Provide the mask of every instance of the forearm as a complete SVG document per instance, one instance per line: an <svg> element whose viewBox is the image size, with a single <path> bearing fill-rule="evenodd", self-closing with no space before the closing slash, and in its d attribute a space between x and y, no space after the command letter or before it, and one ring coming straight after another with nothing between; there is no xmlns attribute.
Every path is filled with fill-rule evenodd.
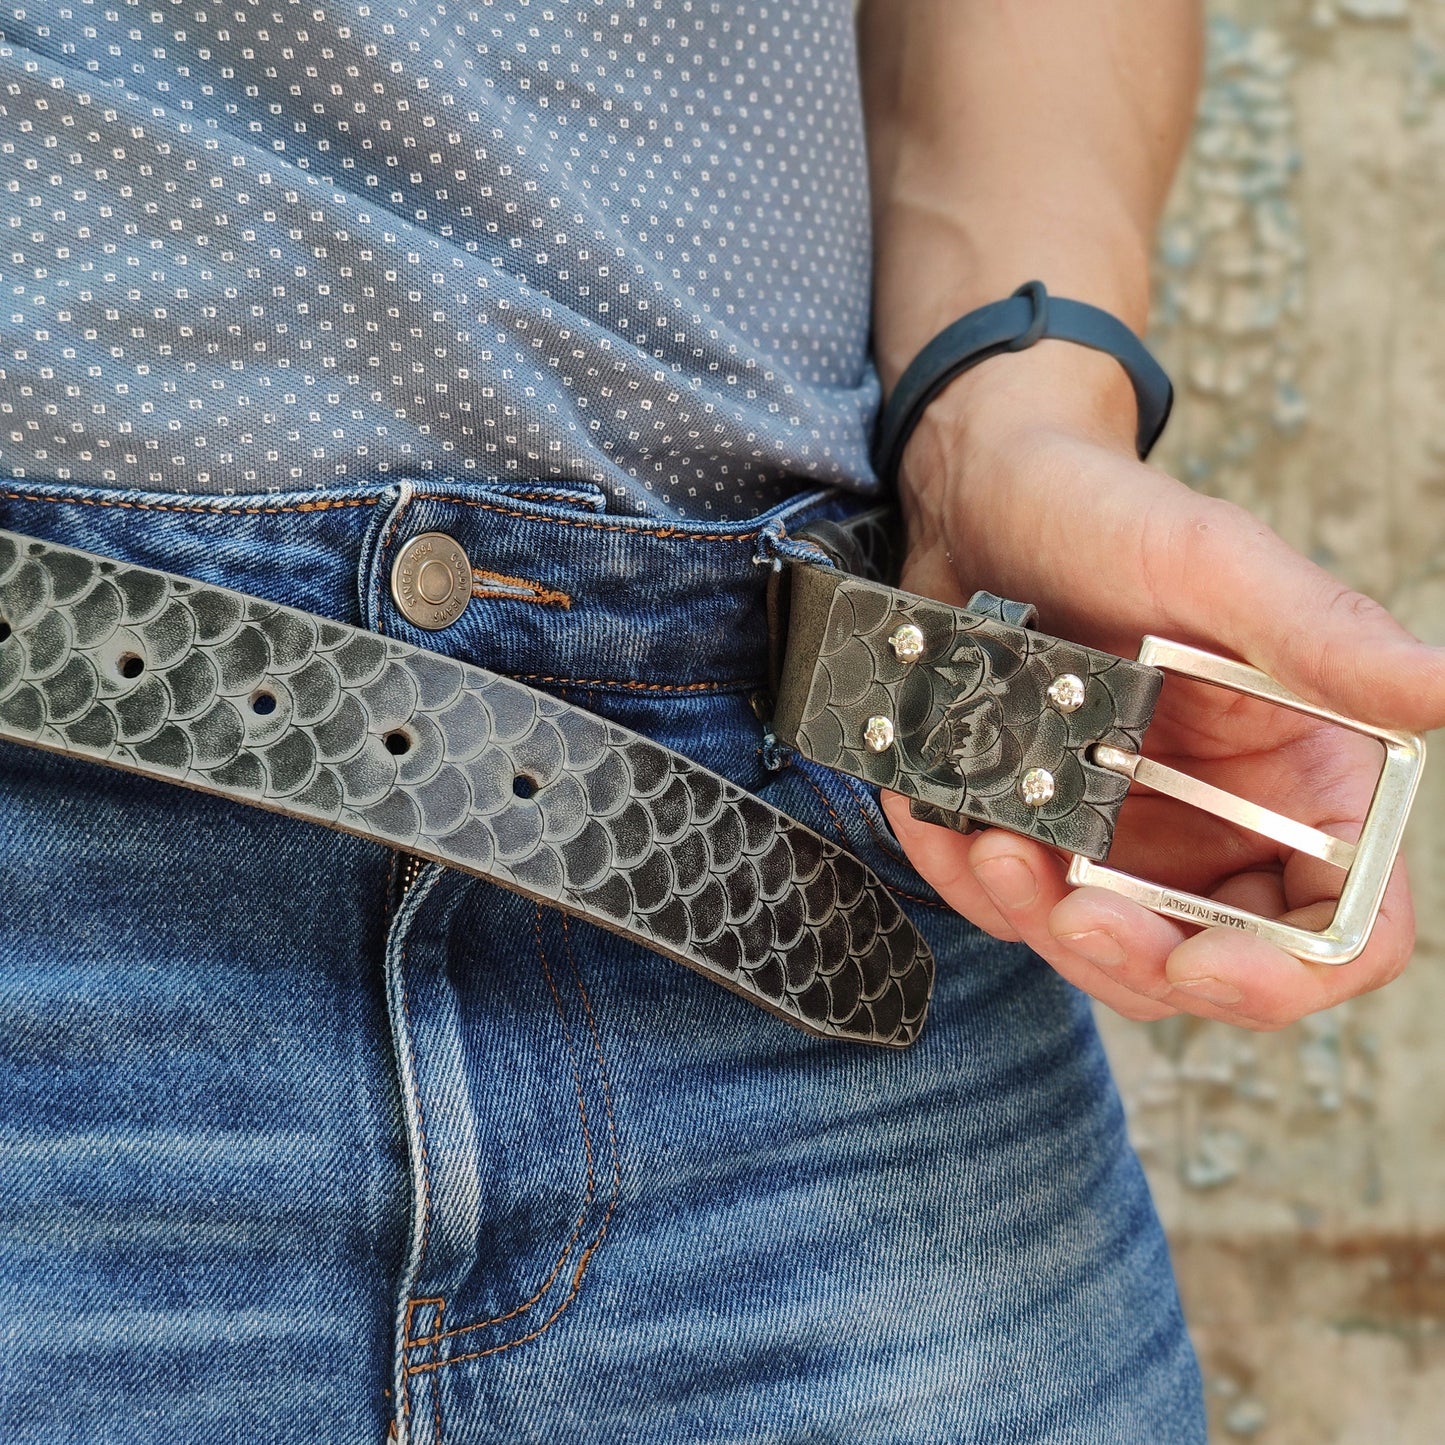
<svg viewBox="0 0 1445 1445"><path fill-rule="evenodd" d="M1193 115L1200 59L1200 20L1197 0L862 0L860 40L875 225L875 347L886 390L929 338L955 318L1037 276L1054 292L1103 306L1142 332L1149 308L1148 262L1152 236Z"/></svg>

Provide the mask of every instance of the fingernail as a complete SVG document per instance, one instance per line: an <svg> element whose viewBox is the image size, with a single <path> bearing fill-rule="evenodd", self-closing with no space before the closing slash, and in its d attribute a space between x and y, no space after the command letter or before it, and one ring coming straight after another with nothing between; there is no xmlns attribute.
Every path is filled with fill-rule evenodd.
<svg viewBox="0 0 1445 1445"><path fill-rule="evenodd" d="M1061 935L1059 941L1073 951L1097 965L1107 968L1116 968L1125 962L1126 955L1120 943L1108 932L1100 930Z"/></svg>
<svg viewBox="0 0 1445 1445"><path fill-rule="evenodd" d="M1206 976L1197 978L1172 980L1172 987L1185 992L1189 995L1220 1006L1227 1006L1239 1003L1243 996L1239 989L1217 978Z"/></svg>
<svg viewBox="0 0 1445 1445"><path fill-rule="evenodd" d="M1030 869L1020 859L1004 856L983 861L975 869L975 873L984 887L995 900L1006 908L1021 909L1030 905L1038 895L1037 883Z"/></svg>

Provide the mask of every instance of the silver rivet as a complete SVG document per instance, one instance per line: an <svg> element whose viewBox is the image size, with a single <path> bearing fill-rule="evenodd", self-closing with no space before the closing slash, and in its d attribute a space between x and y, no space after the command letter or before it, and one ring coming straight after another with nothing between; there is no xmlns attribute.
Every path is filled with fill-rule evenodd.
<svg viewBox="0 0 1445 1445"><path fill-rule="evenodd" d="M471 565L466 553L455 539L442 532L427 532L410 539L399 551L391 572L391 590L394 601L406 620L424 630L438 630L448 627L463 614L471 598L473 581Z"/></svg>
<svg viewBox="0 0 1445 1445"><path fill-rule="evenodd" d="M906 663L914 662L923 655L924 647L924 637L920 628L910 623L904 623L899 626L888 639L890 645L899 661Z"/></svg>
<svg viewBox="0 0 1445 1445"><path fill-rule="evenodd" d="M864 739L870 750L880 753L886 751L894 742L894 725L887 716L875 715L868 719L864 728Z"/></svg>
<svg viewBox="0 0 1445 1445"><path fill-rule="evenodd" d="M1024 775L1020 784L1020 794L1026 805L1032 808L1042 807L1053 798L1055 791L1055 779L1050 771L1040 768L1029 769Z"/></svg>
<svg viewBox="0 0 1445 1445"><path fill-rule="evenodd" d="M1065 714L1072 713L1082 706L1085 699L1085 684L1077 675L1066 673L1055 677L1047 690L1048 700L1058 712Z"/></svg>

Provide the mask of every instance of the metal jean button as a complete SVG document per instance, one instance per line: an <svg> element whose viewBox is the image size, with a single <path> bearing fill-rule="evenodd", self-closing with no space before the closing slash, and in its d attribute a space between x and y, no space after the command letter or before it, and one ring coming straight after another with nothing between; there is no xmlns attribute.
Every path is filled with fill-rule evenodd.
<svg viewBox="0 0 1445 1445"><path fill-rule="evenodd" d="M438 630L448 627L462 615L470 601L472 589L472 568L466 552L451 536L440 532L427 532L408 540L397 554L391 573L391 590L394 601L406 620L424 630Z"/></svg>

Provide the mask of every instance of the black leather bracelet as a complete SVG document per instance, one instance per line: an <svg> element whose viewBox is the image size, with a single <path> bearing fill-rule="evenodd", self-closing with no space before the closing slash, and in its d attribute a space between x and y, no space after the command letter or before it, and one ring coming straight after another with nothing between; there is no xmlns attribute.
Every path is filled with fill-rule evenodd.
<svg viewBox="0 0 1445 1445"><path fill-rule="evenodd" d="M1083 302L1050 297L1041 281L1029 281L1009 298L981 307L951 324L925 347L904 372L887 403L879 423L875 451L875 469L886 485L894 483L904 448L924 410L952 380L979 363L1005 352L1025 350L1044 338L1067 340L1114 356L1123 367L1135 390L1139 415L1136 445L1141 460L1148 456L1168 420L1173 401L1173 387L1167 374L1129 327L1108 312Z"/></svg>

